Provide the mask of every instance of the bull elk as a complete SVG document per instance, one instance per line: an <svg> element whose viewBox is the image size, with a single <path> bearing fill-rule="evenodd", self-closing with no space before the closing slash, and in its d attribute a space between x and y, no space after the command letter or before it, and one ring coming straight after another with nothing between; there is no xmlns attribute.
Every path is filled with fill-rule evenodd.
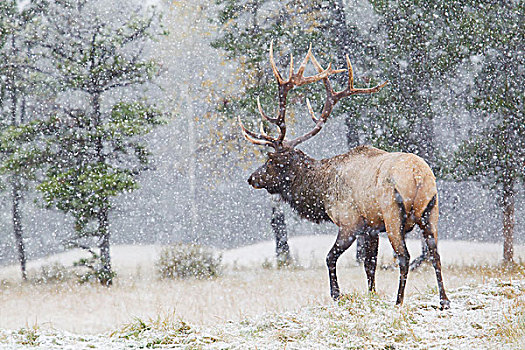
<svg viewBox="0 0 525 350"><path fill-rule="evenodd" d="M268 153L268 160L249 177L248 183L256 189L265 189L272 194L277 194L303 217L314 222L331 221L339 227L338 236L326 259L329 272L331 298L337 299L340 295L336 272L336 264L338 257L351 246L359 233L366 236L366 255L364 264L370 292L375 291L375 276L378 248L378 232L385 232L397 256L400 272L400 277L396 303L402 305L410 258L405 241L405 233L413 229L416 224L422 229L422 234L429 248L439 290L441 308L448 308L450 303L446 295L442 279L440 257L437 250L438 204L436 184L432 170L422 158L410 153L395 152L391 153L369 146L359 146L342 155L320 160L313 159L295 147L316 135L322 128L339 100L350 95L375 93L385 86L387 82L371 88L354 88L353 69L346 55L347 69L335 70L330 65L324 70L312 53L311 48L295 74L292 55L290 59L289 79L283 79L276 66L273 55L273 47L270 43L270 64L278 84L279 104L277 115L273 118L264 113L258 98L258 109L263 119L277 126L279 133L277 137L270 136L261 124L260 132L250 131L238 120L244 137L253 143L272 147L276 151ZM287 139L285 118L288 92L294 88L322 80L326 89L327 96L320 117L316 116L307 98L307 107L315 125L309 132L292 140ZM348 84L344 90L337 92L332 88L329 75L348 71ZM317 75L305 77L304 72L309 59L317 70Z"/></svg>

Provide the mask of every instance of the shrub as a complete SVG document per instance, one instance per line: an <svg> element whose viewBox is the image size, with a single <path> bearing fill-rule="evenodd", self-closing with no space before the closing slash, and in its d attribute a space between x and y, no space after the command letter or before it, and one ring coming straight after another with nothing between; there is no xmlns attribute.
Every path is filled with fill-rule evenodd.
<svg viewBox="0 0 525 350"><path fill-rule="evenodd" d="M64 282L71 279L73 276L72 272L65 266L57 261L52 263L43 265L40 267L40 271L36 272L34 277L30 279L35 283L39 284L56 283Z"/></svg>
<svg viewBox="0 0 525 350"><path fill-rule="evenodd" d="M192 277L201 279L217 277L220 273L221 267L222 256L215 254L212 250L196 244L184 244L180 243L164 248L161 252L160 257L156 264L158 272L161 278L188 278Z"/></svg>
<svg viewBox="0 0 525 350"><path fill-rule="evenodd" d="M91 257L87 258L83 258L73 263L73 266L77 268L83 269L84 271L78 273L78 282L82 284L87 283L98 282L108 286L112 284L113 279L116 277L116 273L113 271L109 272L104 269L99 255L94 253L95 252L91 252Z"/></svg>

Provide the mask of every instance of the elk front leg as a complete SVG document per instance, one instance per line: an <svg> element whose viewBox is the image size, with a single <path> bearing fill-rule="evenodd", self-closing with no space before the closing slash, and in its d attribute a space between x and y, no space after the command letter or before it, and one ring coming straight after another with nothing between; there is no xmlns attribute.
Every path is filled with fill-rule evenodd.
<svg viewBox="0 0 525 350"><path fill-rule="evenodd" d="M336 266L337 261L341 254L345 252L353 243L355 241L357 232L358 230L354 227L341 227L338 234L336 241L327 256L326 261L329 273L331 297L335 300L340 297L340 293L339 286L337 281Z"/></svg>
<svg viewBox="0 0 525 350"><path fill-rule="evenodd" d="M371 230L365 237L365 259L364 263L365 271L367 275L368 284L368 288L370 292L375 292L375 274L377 263L378 246L379 236L377 231Z"/></svg>

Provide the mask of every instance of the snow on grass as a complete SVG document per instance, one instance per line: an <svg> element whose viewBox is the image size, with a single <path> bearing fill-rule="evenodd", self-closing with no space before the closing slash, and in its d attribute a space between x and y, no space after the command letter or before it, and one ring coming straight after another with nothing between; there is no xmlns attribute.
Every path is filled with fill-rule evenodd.
<svg viewBox="0 0 525 350"><path fill-rule="evenodd" d="M292 269L263 269L265 262L274 260L274 242L266 242L223 252L223 261L228 267L222 277L209 280L159 280L153 268L162 246L116 246L111 249L117 278L113 287L107 288L95 284L79 285L71 281L51 283L20 283L16 266L0 267L0 330L0 348L35 347L45 349L120 348L161 346L187 348L297 348L462 348L518 348L524 333L524 288L525 272L522 264L509 269L500 266L501 248L500 244L450 241L441 241L439 245L442 257L445 285L452 301L452 310L443 312L434 309L438 304L434 271L429 265L409 274L404 307L398 308L393 305L399 274L397 269L378 269L376 278L377 296L366 295L366 277L362 267L355 263L355 249L343 255L338 264L339 281L343 292L350 293L337 305L329 299L328 275L324 263L326 253L333 243L333 236L292 237L290 244L296 263ZM67 265L85 254L79 250L28 263L33 272L55 261ZM379 263L390 266L393 261L391 250L384 236L381 240ZM418 255L420 246L419 240L409 240L408 245L413 257ZM525 261L525 247L516 245L516 261Z"/></svg>
<svg viewBox="0 0 525 350"><path fill-rule="evenodd" d="M236 322L221 323L211 327L195 327L172 315L151 319L135 319L113 332L97 335L82 336L56 330L41 330L37 327L30 327L14 331L0 330L0 347L8 349L26 347L48 349L89 349L168 348L210 349L417 349L520 349L525 341L525 279L504 281L495 279L483 284L463 286L449 291L452 309L444 311L438 310L439 299L434 291L421 294L402 307L397 307L384 297L362 293L352 293L344 296L340 301L316 306L307 307L295 312L270 313Z"/></svg>

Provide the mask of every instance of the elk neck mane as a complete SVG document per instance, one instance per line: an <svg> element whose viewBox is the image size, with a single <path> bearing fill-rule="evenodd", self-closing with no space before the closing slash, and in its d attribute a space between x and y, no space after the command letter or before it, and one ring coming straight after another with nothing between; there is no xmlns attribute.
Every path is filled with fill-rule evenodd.
<svg viewBox="0 0 525 350"><path fill-rule="evenodd" d="M325 195L329 192L331 177L330 164L323 161L316 160L308 156L300 150L296 150L290 162L287 174L289 179L285 180L282 192L280 193L283 200L289 204L302 218L318 223L325 221L331 221L325 209Z"/></svg>

